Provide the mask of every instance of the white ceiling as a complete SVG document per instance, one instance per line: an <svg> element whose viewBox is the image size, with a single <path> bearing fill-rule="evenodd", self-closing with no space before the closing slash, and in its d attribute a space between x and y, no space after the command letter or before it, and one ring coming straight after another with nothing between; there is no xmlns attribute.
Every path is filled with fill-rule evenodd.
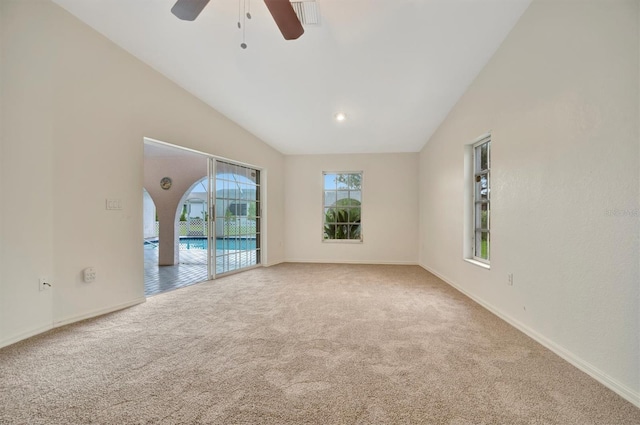
<svg viewBox="0 0 640 425"><path fill-rule="evenodd" d="M53 0L77 17L235 122L285 154L393 152L415 152L420 150L501 43L532 0L317 0L321 18L320 26L306 26L304 35L297 40L285 42L262 1L250 0L252 19L246 23L246 50L241 49L242 31L238 30L238 0L212 0L194 22L181 21L169 12L176 0ZM337 123L333 116L340 111L347 115L347 121Z"/></svg>

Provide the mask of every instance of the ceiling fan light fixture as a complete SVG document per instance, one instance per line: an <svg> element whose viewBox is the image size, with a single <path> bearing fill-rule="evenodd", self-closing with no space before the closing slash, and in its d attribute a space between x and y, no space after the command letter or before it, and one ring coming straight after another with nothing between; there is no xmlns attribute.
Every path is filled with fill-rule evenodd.
<svg viewBox="0 0 640 425"><path fill-rule="evenodd" d="M336 121L341 122L345 121L346 117L346 114L342 112L338 112L340 113L336 113L335 116Z"/></svg>

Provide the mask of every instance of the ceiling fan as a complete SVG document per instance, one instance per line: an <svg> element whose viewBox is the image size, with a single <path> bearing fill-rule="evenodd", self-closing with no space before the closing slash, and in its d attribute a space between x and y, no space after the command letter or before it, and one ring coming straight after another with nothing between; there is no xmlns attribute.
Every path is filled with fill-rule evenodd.
<svg viewBox="0 0 640 425"><path fill-rule="evenodd" d="M275 22L286 40L293 40L298 38L304 33L304 29L289 0L264 0L265 3ZM210 0L177 0L177 1L170 11L181 20L194 21Z"/></svg>

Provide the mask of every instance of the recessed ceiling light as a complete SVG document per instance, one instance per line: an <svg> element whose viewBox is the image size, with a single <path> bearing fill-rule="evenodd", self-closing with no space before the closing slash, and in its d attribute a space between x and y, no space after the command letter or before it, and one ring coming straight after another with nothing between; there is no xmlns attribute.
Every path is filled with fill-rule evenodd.
<svg viewBox="0 0 640 425"><path fill-rule="evenodd" d="M335 119L340 122L345 120L346 119L346 115L344 113L340 112L340 113L335 114Z"/></svg>

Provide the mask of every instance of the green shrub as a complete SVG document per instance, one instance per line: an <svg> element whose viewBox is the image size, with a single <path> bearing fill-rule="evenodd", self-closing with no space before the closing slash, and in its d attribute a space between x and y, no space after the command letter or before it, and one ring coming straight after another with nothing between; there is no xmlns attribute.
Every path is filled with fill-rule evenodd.
<svg viewBox="0 0 640 425"><path fill-rule="evenodd" d="M360 202L353 199L343 199L337 201L333 207L326 212L325 217L325 222L324 227L325 239L360 239L361 233L361 216Z"/></svg>

